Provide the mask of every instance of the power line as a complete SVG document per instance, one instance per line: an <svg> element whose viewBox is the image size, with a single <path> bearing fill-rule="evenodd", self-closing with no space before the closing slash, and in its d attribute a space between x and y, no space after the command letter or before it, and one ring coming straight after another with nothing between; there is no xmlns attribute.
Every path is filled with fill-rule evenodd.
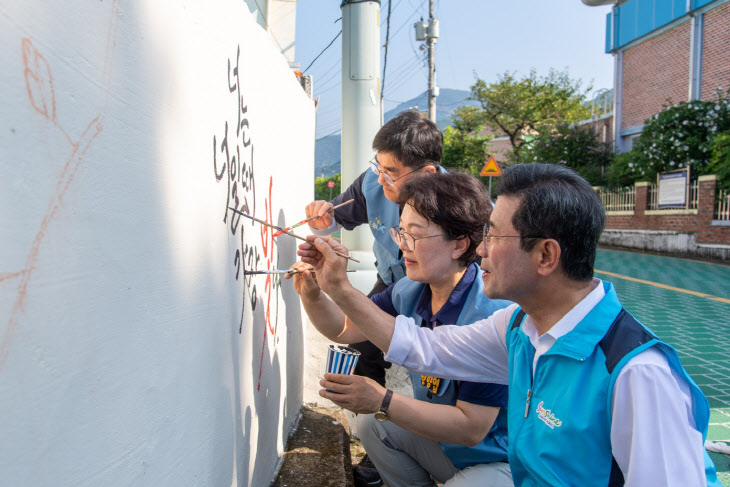
<svg viewBox="0 0 730 487"><path fill-rule="evenodd" d="M418 72L417 68L418 68L419 60L412 60L403 66L400 71L392 76L391 85L391 90L395 89L396 87L401 81L409 79L416 73Z"/></svg>
<svg viewBox="0 0 730 487"><path fill-rule="evenodd" d="M384 96L384 88L386 75L386 71L388 55L389 37L392 0L388 0L388 10L387 19L386 36L385 49L383 71L381 87L381 104Z"/></svg>
<svg viewBox="0 0 730 487"><path fill-rule="evenodd" d="M341 81L341 72L334 72L331 76L324 80L319 83L318 84L316 89L318 93L321 93L327 91L334 86L338 86ZM336 80L334 84L330 85L329 84L332 80Z"/></svg>
<svg viewBox="0 0 730 487"><path fill-rule="evenodd" d="M301 73L305 73L314 63L335 41L342 33L341 29L338 33L326 47L321 51L307 67Z"/></svg>
<svg viewBox="0 0 730 487"><path fill-rule="evenodd" d="M407 64L405 64L398 74L394 75L393 78L394 78L391 82L391 88L390 92L398 88L410 80L414 74L414 70L420 63L420 68L425 68L422 64L422 60L418 59L413 59ZM417 73L420 72L425 75L426 73L421 69L415 72Z"/></svg>
<svg viewBox="0 0 730 487"><path fill-rule="evenodd" d="M341 66L341 57L338 57L335 61L328 69L321 73L322 74L316 73L316 74L320 79L325 77L326 76L334 69L339 66Z"/></svg>
<svg viewBox="0 0 730 487"><path fill-rule="evenodd" d="M418 9L422 9L424 5L426 0L423 0L420 6L416 7L417 8L413 12L399 28L394 32L393 37L394 37L401 31L403 27L409 23L414 16L418 14Z"/></svg>
<svg viewBox="0 0 730 487"><path fill-rule="evenodd" d="M341 128L339 128L334 131L324 136L320 137L314 140L320 140L322 139L330 136L336 134L336 133L341 131Z"/></svg>

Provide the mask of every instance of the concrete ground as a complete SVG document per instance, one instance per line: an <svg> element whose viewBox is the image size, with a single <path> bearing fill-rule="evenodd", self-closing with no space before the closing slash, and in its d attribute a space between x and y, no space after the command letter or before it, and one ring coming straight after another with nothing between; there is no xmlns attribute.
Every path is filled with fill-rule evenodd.
<svg viewBox="0 0 730 487"><path fill-rule="evenodd" d="M612 282L624 307L668 344L676 349L685 368L707 397L711 408L711 416L707 439L714 442L730 443L730 266L671 257L612 250L599 250L595 265L596 277ZM719 474L723 486L730 487L730 457L710 452Z"/></svg>
<svg viewBox="0 0 730 487"><path fill-rule="evenodd" d="M270 487L353 487L352 464L350 457L350 437L344 412L341 408L326 408L309 405L304 407L295 432L289 438L278 474Z"/></svg>
<svg viewBox="0 0 730 487"><path fill-rule="evenodd" d="M675 348L689 373L707 396L712 409L708 437L709 441L730 444L730 266L647 254L610 250L599 250L596 261L596 277L612 282L625 308L651 329L664 341ZM305 361L305 402L324 407L333 407L332 403L318 396L321 368L317 361L325 355L328 342L311 327L305 334L310 355ZM719 453L709 453L717 468L720 479L725 487L730 487L730 457ZM409 393L410 387L404 369L394 367L388 373L388 386L402 392ZM363 452L356 439L353 416L349 414L351 458L346 461L356 463ZM359 277L367 281L364 271Z"/></svg>

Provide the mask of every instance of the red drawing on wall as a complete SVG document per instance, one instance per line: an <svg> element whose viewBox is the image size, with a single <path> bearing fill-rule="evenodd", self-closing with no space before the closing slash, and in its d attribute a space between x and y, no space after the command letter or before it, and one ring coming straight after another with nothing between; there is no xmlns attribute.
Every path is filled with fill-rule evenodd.
<svg viewBox="0 0 730 487"><path fill-rule="evenodd" d="M25 84L29 101L34 110L55 126L68 142L69 148L54 190L31 246L23 268L19 271L0 273L0 281L18 278L17 293L0 344L0 371L4 369L20 316L24 313L28 287L41 251L41 246L46 239L49 226L63 205L63 200L88 150L96 138L103 131L103 113L106 106L88 122L82 134L75 141L58 121L52 71L50 65L44 56L35 46L30 38L23 38L21 42L22 66ZM116 41L116 14L118 0L114 0L112 7L112 13L109 27L102 80L107 93L111 74L111 57Z"/></svg>

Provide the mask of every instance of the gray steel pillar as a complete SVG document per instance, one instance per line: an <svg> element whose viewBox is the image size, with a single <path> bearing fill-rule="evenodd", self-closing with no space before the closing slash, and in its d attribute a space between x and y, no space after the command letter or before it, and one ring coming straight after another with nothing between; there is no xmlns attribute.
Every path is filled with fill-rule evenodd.
<svg viewBox="0 0 730 487"><path fill-rule="evenodd" d="M381 125L380 80L379 75L380 17L380 0L343 0L341 5L342 13L342 107L341 166L342 188L348 187L363 171L368 170L368 162L374 155L371 142ZM372 234L367 225L362 225L353 231L342 231L343 244L351 250L358 251L371 251L373 240Z"/></svg>

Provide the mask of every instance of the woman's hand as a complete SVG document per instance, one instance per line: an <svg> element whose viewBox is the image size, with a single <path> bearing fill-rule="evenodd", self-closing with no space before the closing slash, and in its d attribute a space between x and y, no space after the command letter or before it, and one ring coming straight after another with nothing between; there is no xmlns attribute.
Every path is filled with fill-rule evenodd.
<svg viewBox="0 0 730 487"><path fill-rule="evenodd" d="M289 269L301 271L293 274L285 274L284 279L293 279L294 290L304 299L315 299L320 295L321 291L313 272L313 266L309 264L299 261L292 265Z"/></svg>
<svg viewBox="0 0 730 487"><path fill-rule="evenodd" d="M370 378L356 375L348 375L325 373L324 379L320 380L320 385L325 388L319 391L320 396L327 398L336 404L353 412L367 414L377 412L385 395L386 389ZM328 389L334 392L329 392L324 389Z"/></svg>

